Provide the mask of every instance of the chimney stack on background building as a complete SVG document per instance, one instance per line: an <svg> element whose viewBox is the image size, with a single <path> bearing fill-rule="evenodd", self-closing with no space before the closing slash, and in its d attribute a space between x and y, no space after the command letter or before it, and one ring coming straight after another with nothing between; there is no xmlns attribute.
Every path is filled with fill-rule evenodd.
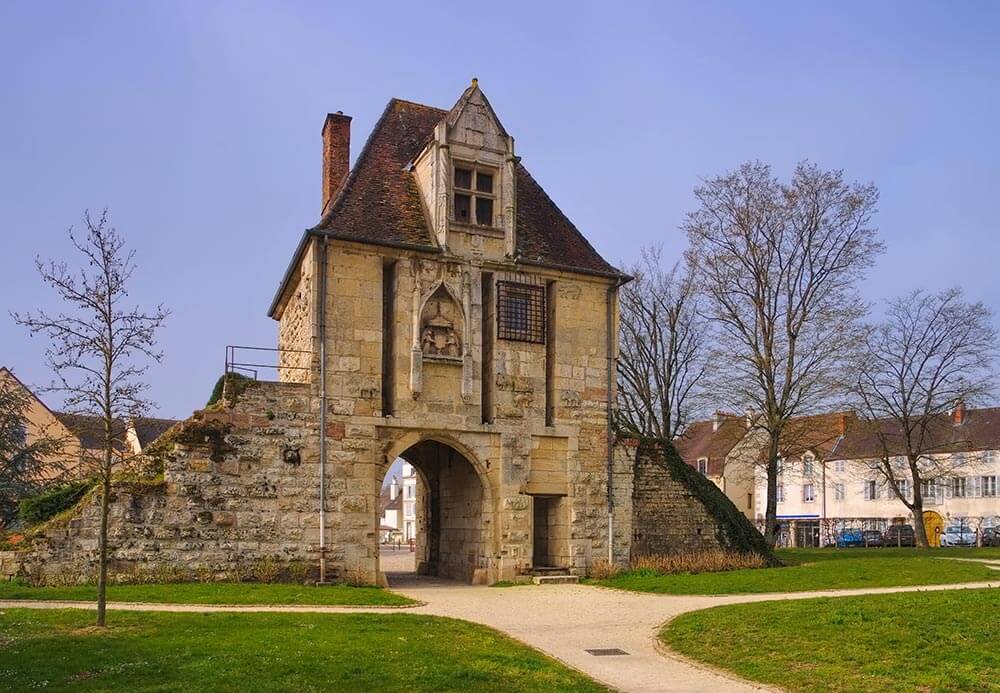
<svg viewBox="0 0 1000 693"><path fill-rule="evenodd" d="M965 405L963 401L960 400L956 402L952 411L952 417L954 425L959 425L963 424L966 412Z"/></svg>
<svg viewBox="0 0 1000 693"><path fill-rule="evenodd" d="M351 118L339 111L327 115L322 131L323 147L323 164L322 203L321 214L325 212L329 203L334 197L348 175L350 158L350 128Z"/></svg>

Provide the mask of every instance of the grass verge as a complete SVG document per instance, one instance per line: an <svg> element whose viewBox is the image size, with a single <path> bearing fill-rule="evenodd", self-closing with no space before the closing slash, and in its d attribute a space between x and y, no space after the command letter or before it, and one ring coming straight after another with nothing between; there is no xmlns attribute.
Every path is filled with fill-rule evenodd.
<svg viewBox="0 0 1000 693"><path fill-rule="evenodd" d="M937 557L992 558L1000 556L1000 550L987 548L922 551L911 549L786 550L778 552L779 558L787 564L783 567L739 570L693 574L685 573L665 575L643 570L628 571L607 579L591 581L593 584L634 591L670 594L714 594L765 593L877 587L924 585L1000 580L1000 572L978 563L944 560Z"/></svg>
<svg viewBox="0 0 1000 693"><path fill-rule="evenodd" d="M727 606L681 615L660 632L661 641L688 657L732 671L742 677L794 691L1000 691L1000 618L1000 589L926 592L772 602Z"/></svg>
<svg viewBox="0 0 1000 693"><path fill-rule="evenodd" d="M564 691L596 691L605 689L587 677L489 628L453 619L403 614L242 614L110 613L108 629L94 629L92 611L11 609L0 613L0 690L24 690L43 687L54 690L258 691L317 690L360 691L397 690L428 691L459 690Z"/></svg>
<svg viewBox="0 0 1000 693"><path fill-rule="evenodd" d="M363 606L402 606L414 604L413 600L383 588L336 585L319 587L293 584L237 583L206 583L127 584L107 586L108 601L167 603L245 605L249 604L268 605L340 605ZM0 599L21 599L95 601L97 594L96 586L88 585L57 587L31 587L15 582L0 582Z"/></svg>

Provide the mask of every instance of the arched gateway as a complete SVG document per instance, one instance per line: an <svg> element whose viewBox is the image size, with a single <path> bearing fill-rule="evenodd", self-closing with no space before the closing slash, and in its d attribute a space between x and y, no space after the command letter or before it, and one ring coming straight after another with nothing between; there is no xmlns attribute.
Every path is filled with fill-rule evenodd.
<svg viewBox="0 0 1000 693"><path fill-rule="evenodd" d="M419 478L413 501L416 509L415 564L416 573L470 582L487 582L496 569L492 560L498 550L490 529L493 525L493 495L486 469L467 451L462 452L454 442L432 438L425 438L399 452L398 456L413 466Z"/></svg>

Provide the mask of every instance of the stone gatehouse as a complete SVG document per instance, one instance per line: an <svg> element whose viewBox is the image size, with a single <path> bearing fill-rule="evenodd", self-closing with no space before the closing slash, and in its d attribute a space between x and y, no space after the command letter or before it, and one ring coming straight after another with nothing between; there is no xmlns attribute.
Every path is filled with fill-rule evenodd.
<svg viewBox="0 0 1000 693"><path fill-rule="evenodd" d="M278 322L283 381L308 382L325 415L324 474L341 485L328 487L323 522L324 549L338 552L331 568L378 575L377 522L379 491L388 466L400 456L417 468L422 492L417 564L426 572L462 579L503 580L540 565L583 571L597 558L610 558L609 546L628 556L628 523L622 519L616 542L610 510L608 415L614 384L609 374L616 346L617 287L626 278L600 256L525 169L506 130L475 81L449 111L394 99L390 101L349 172L350 117L338 113L327 116L324 127L321 223L305 232L268 314Z"/></svg>
<svg viewBox="0 0 1000 693"><path fill-rule="evenodd" d="M416 559L420 573L491 584L546 566L583 574L598 560L628 563L634 541L646 550L662 551L712 547L744 548L732 538L744 530L721 520L704 494L723 494L693 486L661 454L636 455L636 446L615 445L610 424L617 340L617 290L626 278L599 255L527 171L489 101L474 81L450 111L392 99L350 170L350 117L328 114L323 129L322 220L303 234L268 313L278 323L279 377L277 382L228 381L223 402L199 413L169 433L159 452L164 476L150 484L118 484L112 506L111 556L116 574L222 575L272 579L303 574L366 583L379 582L379 493L388 469L398 457L411 463L419 476ZM42 582L87 580L96 559L97 496L90 497L68 516L38 530L14 567L4 568Z"/></svg>

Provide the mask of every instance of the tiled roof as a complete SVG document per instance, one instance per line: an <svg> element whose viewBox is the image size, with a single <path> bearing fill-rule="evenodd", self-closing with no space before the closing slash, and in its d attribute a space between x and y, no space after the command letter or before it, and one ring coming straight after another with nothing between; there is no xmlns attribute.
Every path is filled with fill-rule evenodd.
<svg viewBox="0 0 1000 693"><path fill-rule="evenodd" d="M690 424L683 433L673 442L683 462L695 467L699 459L707 458L709 465L708 473L712 475L722 474L726 458L747 432L746 420L745 416L732 414L718 413L719 423L716 431L713 420L700 421Z"/></svg>
<svg viewBox="0 0 1000 693"><path fill-rule="evenodd" d="M726 458L747 433L746 417L742 415L720 413L718 430L713 430L713 420L694 422L674 443L682 459L689 465L696 466L698 459L709 458L709 475L720 475L723 471ZM824 414L796 417L788 420L782 437L781 454L787 458L799 457L808 450L820 458L825 458L838 444L845 429L854 421L853 414L846 412L835 412ZM756 453L762 461L766 451L766 446L762 444Z"/></svg>
<svg viewBox="0 0 1000 693"><path fill-rule="evenodd" d="M516 250L519 261L594 273L611 276L621 274L602 258L575 226L563 213L524 167L519 162L516 169Z"/></svg>
<svg viewBox="0 0 1000 693"><path fill-rule="evenodd" d="M993 450L1000 450L1000 407L966 410L961 424L956 424L950 415L943 414L933 420L928 428L929 441L924 451L935 453ZM896 455L904 453L902 432L895 421L882 420L872 423L858 422L850 427L847 434L836 450L833 459L866 459L879 457L882 453L879 431L883 434L890 447L889 454Z"/></svg>
<svg viewBox="0 0 1000 693"><path fill-rule="evenodd" d="M447 113L442 110L393 98L377 122L347 179L330 208L315 229L339 238L393 245L437 247L430 234L414 175L404 169L422 150L436 125Z"/></svg>
<svg viewBox="0 0 1000 693"><path fill-rule="evenodd" d="M141 447L144 448L150 443L158 438L169 429L179 422L175 420L156 418L142 417L134 418L132 422Z"/></svg>
<svg viewBox="0 0 1000 693"><path fill-rule="evenodd" d="M794 417L788 421L782 434L781 453L786 458L800 457L807 452L811 452L820 459L825 459L842 441L842 437L849 428L857 422L852 412L833 412L822 414Z"/></svg>
<svg viewBox="0 0 1000 693"><path fill-rule="evenodd" d="M81 447L94 450L104 448L104 419L98 416L56 412L54 416L72 433L79 439ZM125 436L126 426L120 419L114 419L112 427L113 446L115 450L121 451L125 449Z"/></svg>
<svg viewBox="0 0 1000 693"><path fill-rule="evenodd" d="M330 208L313 231L326 233L334 237L365 242L436 249L413 173L406 169L432 137L434 127L449 115L449 111L392 98L375 126L347 179ZM617 277L618 271L604 260L538 184L523 165L519 163L516 170L516 251L521 261Z"/></svg>

